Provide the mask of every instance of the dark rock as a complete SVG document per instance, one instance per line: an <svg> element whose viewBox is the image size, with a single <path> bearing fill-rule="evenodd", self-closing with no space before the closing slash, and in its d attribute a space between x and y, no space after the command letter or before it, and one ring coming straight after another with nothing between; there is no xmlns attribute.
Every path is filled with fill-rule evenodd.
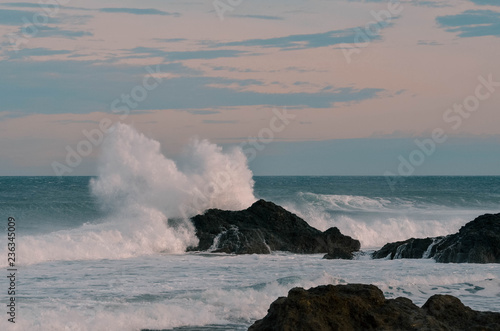
<svg viewBox="0 0 500 331"><path fill-rule="evenodd" d="M196 234L199 239L198 247L191 247L187 250L222 252L240 254L267 254L273 251L287 251L295 253L327 253L331 251L342 250L351 258L353 252L359 250L360 246L359 241L343 235L337 228L331 228L322 232L310 226L301 218L279 206L271 202L259 200L246 210L240 211L227 211L216 209L207 210L203 215L197 215L191 219L196 229Z"/></svg>
<svg viewBox="0 0 500 331"><path fill-rule="evenodd" d="M437 262L450 263L460 263L464 262L475 263L500 263L500 214L485 214L468 223L460 229L458 233L446 237L436 245L436 252L434 256Z"/></svg>
<svg viewBox="0 0 500 331"><path fill-rule="evenodd" d="M387 244L383 246L380 250L374 252L372 256L376 259L387 258L391 259L410 258L416 259L423 258L427 258L431 256L435 251L434 245L429 249L432 243L438 240L443 237L433 238L418 239L412 238L405 241L401 241ZM434 252L433 253L432 248L434 248Z"/></svg>
<svg viewBox="0 0 500 331"><path fill-rule="evenodd" d="M279 298L271 304L267 315L262 319L257 321L250 327L248 331L290 331L294 330L309 331L352 330L500 330L500 313L475 311L463 305L460 300L454 297L438 295L432 296L421 309L406 298L386 299L380 289L373 285L355 284L346 285L331 285L321 286L305 290L301 288L295 288L289 291L288 296Z"/></svg>
<svg viewBox="0 0 500 331"><path fill-rule="evenodd" d="M353 256L352 252L350 252L344 249L340 248L334 248L329 250L329 252L322 257L325 259L351 259L354 257Z"/></svg>
<svg viewBox="0 0 500 331"><path fill-rule="evenodd" d="M419 239L410 239L405 241L392 243L387 244L379 250L373 253L373 258L388 258L392 259L401 258L434 258L437 262L448 263L500 263L500 214L485 214L468 223L460 229L458 233L442 237Z"/></svg>
<svg viewBox="0 0 500 331"><path fill-rule="evenodd" d="M432 295L423 306L422 308L428 315L433 317L449 327L453 330L500 330L500 313L496 312L485 312L475 311L465 305L456 297L449 295Z"/></svg>
<svg viewBox="0 0 500 331"><path fill-rule="evenodd" d="M353 259L353 252L359 251L360 247L360 242L357 240L353 240L351 237L343 235L338 228L332 227L323 232L323 237L328 248L328 253L322 258L329 259Z"/></svg>

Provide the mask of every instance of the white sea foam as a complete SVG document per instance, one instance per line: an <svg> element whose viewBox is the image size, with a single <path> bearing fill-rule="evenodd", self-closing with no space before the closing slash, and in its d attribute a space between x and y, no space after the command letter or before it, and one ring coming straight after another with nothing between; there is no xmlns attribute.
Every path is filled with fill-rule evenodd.
<svg viewBox="0 0 500 331"><path fill-rule="evenodd" d="M478 215L476 211L468 211L447 209L443 207L429 204L416 207L412 202L397 198L378 198L348 195L333 195L306 193L299 193L295 201L286 202L283 206L306 220L310 225L323 231L333 226L338 227L342 233L360 240L363 249L382 247L385 243L409 239L413 237L420 238L441 236L457 232L459 228Z"/></svg>
<svg viewBox="0 0 500 331"><path fill-rule="evenodd" d="M303 198L307 201L316 202L317 205L324 205L337 210L349 210L378 211L388 209L392 203L390 200L381 198L371 198L363 196L344 195L320 194L299 192L299 197ZM403 203L401 200L399 203Z"/></svg>
<svg viewBox="0 0 500 331"><path fill-rule="evenodd" d="M220 325L237 325L231 330L244 330L257 319L264 317L271 302L286 294L292 288L298 286L306 288L327 284L363 283L376 285L384 292L387 298L402 296L408 297L420 306L433 294L451 294L457 296L473 309L500 311L500 272L499 265L441 264L428 260L323 260L321 254L311 255L282 254L237 256L208 254L156 255L120 260L86 261L75 263L60 261L23 267L23 287L28 290L24 296L16 325L9 325L5 318L0 320L0 329L25 330L119 330L130 331L144 328L164 329L182 326L197 326L215 324L211 329L220 330Z"/></svg>
<svg viewBox="0 0 500 331"><path fill-rule="evenodd" d="M79 228L55 232L49 234L23 237L19 242L19 262L25 264L54 260L111 259L124 258L158 252L183 253L188 246L197 244L194 228L187 218L202 212L209 208L217 208L235 210L247 208L254 201L252 172L247 168L247 161L241 150L236 148L228 152L223 152L222 148L203 140L193 140L184 153L179 166L161 153L159 142L149 138L125 124L117 124L104 142L99 171L99 176L91 181L91 190L94 195L111 216L100 224L86 224ZM179 218L175 226L171 226L166 222L170 218Z"/></svg>
<svg viewBox="0 0 500 331"><path fill-rule="evenodd" d="M202 212L208 208L218 208L232 210L246 208L254 201L252 172L248 169L246 157L240 149L236 148L224 154L222 148L205 140L193 140L183 155L180 167L172 160L165 157L160 150L160 143L139 133L128 125L118 124L104 144L98 179L91 182L92 192L107 206L116 209L128 208L132 205L151 207L161 211L168 217L187 217Z"/></svg>

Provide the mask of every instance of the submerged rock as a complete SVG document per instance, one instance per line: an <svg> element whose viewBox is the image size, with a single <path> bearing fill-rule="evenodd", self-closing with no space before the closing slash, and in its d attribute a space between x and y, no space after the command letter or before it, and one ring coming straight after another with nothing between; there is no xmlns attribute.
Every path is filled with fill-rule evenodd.
<svg viewBox="0 0 500 331"><path fill-rule="evenodd" d="M286 251L296 253L307 253L305 254L336 252L342 251L344 258L352 258L352 253L360 249L359 241L344 235L336 228L331 228L323 232L310 226L302 219L296 215L273 203L260 199L247 209L240 211L227 211L216 209L207 210L203 215L197 215L191 219L195 227L199 243L197 247L191 247L187 250L219 252L241 254L267 254L273 251Z"/></svg>
<svg viewBox="0 0 500 331"><path fill-rule="evenodd" d="M391 243L387 244L377 251L372 254L373 258L388 258L392 259L405 258L434 258L437 262L448 263L500 263L500 214L486 214L478 217L461 228L458 233L452 234L445 237L418 239L413 238L405 241Z"/></svg>
<svg viewBox="0 0 500 331"><path fill-rule="evenodd" d="M380 289L373 285L355 284L333 285L320 286L306 290L302 288L294 288L290 290L287 297L281 297L272 303L266 316L262 319L257 321L250 327L248 331L290 331L294 330L309 331L354 330L500 330L500 313L475 311L463 305L459 299L448 295L434 295L420 308L407 298L386 299Z"/></svg>
<svg viewBox="0 0 500 331"><path fill-rule="evenodd" d="M352 253L340 248L332 248L334 249L330 249L328 253L323 256L324 259L351 259L353 258L353 254Z"/></svg>

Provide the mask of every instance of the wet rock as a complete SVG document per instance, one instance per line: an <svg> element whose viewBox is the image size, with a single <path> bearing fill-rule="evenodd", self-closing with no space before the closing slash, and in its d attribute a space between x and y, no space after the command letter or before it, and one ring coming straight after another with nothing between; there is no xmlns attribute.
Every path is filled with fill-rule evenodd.
<svg viewBox="0 0 500 331"><path fill-rule="evenodd" d="M478 217L461 228L458 233L452 234L445 237L441 237L420 239L409 239L405 241L390 243L385 245L379 250L373 253L373 258L388 258L392 259L403 258L434 258L437 262L448 263L500 263L500 214L486 214Z"/></svg>
<svg viewBox="0 0 500 331"><path fill-rule="evenodd" d="M426 312L428 316L431 316L450 328L452 330L500 330L500 313L496 312L485 312L475 311L465 305L456 297L449 295L434 295L423 305L422 309Z"/></svg>
<svg viewBox="0 0 500 331"><path fill-rule="evenodd" d="M485 214L468 223L460 229L458 233L446 237L436 244L436 252L433 256L437 262L450 263L460 263L464 262L473 263L500 263L500 214Z"/></svg>
<svg viewBox="0 0 500 331"><path fill-rule="evenodd" d="M346 257L352 258L352 253L359 250L360 246L359 241L344 235L336 228L331 228L323 232L310 226L302 219L296 215L273 203L263 200L259 200L246 210L238 211L227 211L216 209L207 210L203 215L197 215L191 219L196 229L196 234L199 239L199 246L190 248L187 250L220 252L240 254L267 254L273 251L284 251L307 254L318 253L326 253L340 250L344 251Z"/></svg>
<svg viewBox="0 0 500 331"><path fill-rule="evenodd" d="M248 331L290 331L294 330L311 331L352 330L500 330L500 313L475 311L463 305L459 299L446 295L434 295L420 308L407 298L385 299L382 291L375 286L362 284L349 284L347 285L332 285L320 286L306 290L302 288L295 288L289 291L288 296L279 298L271 304L267 315L262 319L257 321L250 327Z"/></svg>
<svg viewBox="0 0 500 331"><path fill-rule="evenodd" d="M434 246L431 246L434 242L438 240L443 237L433 238L417 239L413 238L403 241L385 244L380 250L374 252L372 256L376 259L386 258L390 259L411 258L415 259L422 258L427 258L435 254L435 248L432 250Z"/></svg>

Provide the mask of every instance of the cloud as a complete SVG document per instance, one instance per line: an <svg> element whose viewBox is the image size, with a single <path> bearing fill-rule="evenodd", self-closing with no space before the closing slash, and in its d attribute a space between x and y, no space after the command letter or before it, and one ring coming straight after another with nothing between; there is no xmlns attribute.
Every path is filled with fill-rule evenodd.
<svg viewBox="0 0 500 331"><path fill-rule="evenodd" d="M292 67L288 67L282 70L285 70L283 71L294 72L304 73L309 72L326 72L326 70L322 70L306 68ZM269 71L272 72L277 72L275 71Z"/></svg>
<svg viewBox="0 0 500 331"><path fill-rule="evenodd" d="M249 18L267 20L283 20L283 18L281 17L276 16L260 15L232 15L232 17L245 18Z"/></svg>
<svg viewBox="0 0 500 331"><path fill-rule="evenodd" d="M411 5L435 8L448 7L450 6L447 0L431 0L433 1L427 0L407 0L409 1L405 1L405 3L410 3ZM390 2L387 0L347 0L350 2L366 2L381 3L385 3ZM397 2L392 0L391 0L391 2Z"/></svg>
<svg viewBox="0 0 500 331"><path fill-rule="evenodd" d="M41 5L37 3L19 2L10 2L8 3L4 3L0 5L5 6L12 7L31 8L40 8L41 6Z"/></svg>
<svg viewBox="0 0 500 331"><path fill-rule="evenodd" d="M266 48L280 48L284 50L305 49L332 46L338 44L351 44L356 42L359 31L357 28L353 29L335 30L322 33L290 35L289 36L265 39L252 39L219 44L216 46L256 46ZM370 40L378 40L381 38L379 34L375 34ZM390 26L390 23L380 23L380 28Z"/></svg>
<svg viewBox="0 0 500 331"><path fill-rule="evenodd" d="M234 124L239 122L235 120L234 120L203 120L203 123L208 124Z"/></svg>
<svg viewBox="0 0 500 331"><path fill-rule="evenodd" d="M223 71L221 70L232 72L242 72L246 73L255 72L259 72L259 71L251 69L245 68L241 68L225 66L212 66L211 68L216 71Z"/></svg>
<svg viewBox="0 0 500 331"><path fill-rule="evenodd" d="M418 0L414 0L410 3L413 5L423 7L440 8L447 7L451 7L451 5L447 2L449 1L428 1Z"/></svg>
<svg viewBox="0 0 500 331"><path fill-rule="evenodd" d="M137 47L129 51L136 54L147 54L151 56L158 57L163 57L171 61L187 60L194 59L212 59L230 57L237 57L247 53L247 52L235 50L210 50L188 51L176 51L170 52L155 48Z"/></svg>
<svg viewBox="0 0 500 331"><path fill-rule="evenodd" d="M29 57L44 56L59 55L70 54L71 52L72 51L64 50L54 50L46 48L27 48L19 50L17 53L13 54L15 53L10 54L10 58L18 58Z"/></svg>
<svg viewBox="0 0 500 331"><path fill-rule="evenodd" d="M448 32L458 32L458 36L464 38L470 37L491 36L500 37L500 12L497 12L489 10L469 10L457 15L440 16L436 18L437 23Z"/></svg>
<svg viewBox="0 0 500 331"><path fill-rule="evenodd" d="M41 38L46 37L58 37L70 39L74 39L87 36L93 36L92 32L85 31L65 30L57 27L42 26L44 27L37 27L38 33L34 34L33 37Z"/></svg>
<svg viewBox="0 0 500 331"><path fill-rule="evenodd" d="M167 59L174 61L180 60L199 59L210 59L232 57L238 57L248 52L233 50L201 50L199 51L188 51L168 52Z"/></svg>
<svg viewBox="0 0 500 331"><path fill-rule="evenodd" d="M173 109L208 109L220 107L265 105L294 106L312 108L330 108L339 103L355 102L375 98L385 90L373 88L358 89L352 88L338 88L328 92L310 93L262 93L250 91L237 91L231 88L225 87L214 87L214 85L228 86L234 84L239 85L240 81L235 79L229 79L214 77L182 77L168 80L163 82L159 88L163 104Z"/></svg>
<svg viewBox="0 0 500 331"><path fill-rule="evenodd" d="M260 86L265 85L263 82L255 79L241 79L237 81L232 81L231 84L233 84L235 83L240 86L247 86L256 85Z"/></svg>
<svg viewBox="0 0 500 331"><path fill-rule="evenodd" d="M154 38L153 40L161 42L169 43L173 43L178 42L185 41L188 39L182 38L169 38L165 39L161 38Z"/></svg>
<svg viewBox="0 0 500 331"><path fill-rule="evenodd" d="M98 121L88 120L54 120L53 123L63 124L64 125L81 123L90 124L97 124L98 126L99 122Z"/></svg>
<svg viewBox="0 0 500 331"><path fill-rule="evenodd" d="M195 115L207 115L216 114L220 113L220 111L206 110L187 110L188 113Z"/></svg>
<svg viewBox="0 0 500 331"><path fill-rule="evenodd" d="M0 9L0 25L9 25L20 26L26 23L25 22L25 21L29 22L36 13L37 12L33 12L20 10Z"/></svg>
<svg viewBox="0 0 500 331"><path fill-rule="evenodd" d="M37 113L51 114L68 113L89 113L97 111L109 112L111 103L115 98L119 98L122 94L129 93L133 87L143 83L143 79L147 72L143 66L118 66L104 63L100 61L76 61L69 60L33 61L16 59L0 61L0 71L2 75L0 82L0 89L2 93L2 101L0 105L0 112L5 111L22 115ZM166 73L185 74L192 74L196 72L177 63L161 65L161 71ZM141 103L142 109L162 109L169 106L157 98L155 104ZM45 51L39 49L39 53Z"/></svg>
<svg viewBox="0 0 500 331"><path fill-rule="evenodd" d="M443 45L445 44L436 41L426 40L419 40L417 44L419 45L436 46Z"/></svg>
<svg viewBox="0 0 500 331"><path fill-rule="evenodd" d="M31 61L7 60L0 62L2 101L0 105L0 111L13 112L26 115L36 113L52 114L73 113L110 112L112 101L130 92L134 87L141 84L147 72L143 66L119 66L98 61L74 61L68 60L54 61ZM259 81L200 76L201 74L176 62L160 65L161 73L173 73L172 78L164 78L162 82L155 90L148 92L148 97L131 111L166 109L176 109L190 111L202 110L199 114L222 107L267 105L306 108L330 108L339 103L357 102L378 97L384 90L376 88L367 88L361 89L337 87L327 91L315 93L262 93L245 90L240 91L234 88L256 83L263 84ZM45 49L34 52L44 53Z"/></svg>
<svg viewBox="0 0 500 331"><path fill-rule="evenodd" d="M109 13L121 13L137 15L152 15L173 16L180 16L180 14L178 13L174 13L166 12L161 10L155 9L149 8L151 9L129 8L103 8L99 9L100 12Z"/></svg>
<svg viewBox="0 0 500 331"><path fill-rule="evenodd" d="M470 0L474 3L478 5L487 5L496 6L500 6L500 2L497 0Z"/></svg>

